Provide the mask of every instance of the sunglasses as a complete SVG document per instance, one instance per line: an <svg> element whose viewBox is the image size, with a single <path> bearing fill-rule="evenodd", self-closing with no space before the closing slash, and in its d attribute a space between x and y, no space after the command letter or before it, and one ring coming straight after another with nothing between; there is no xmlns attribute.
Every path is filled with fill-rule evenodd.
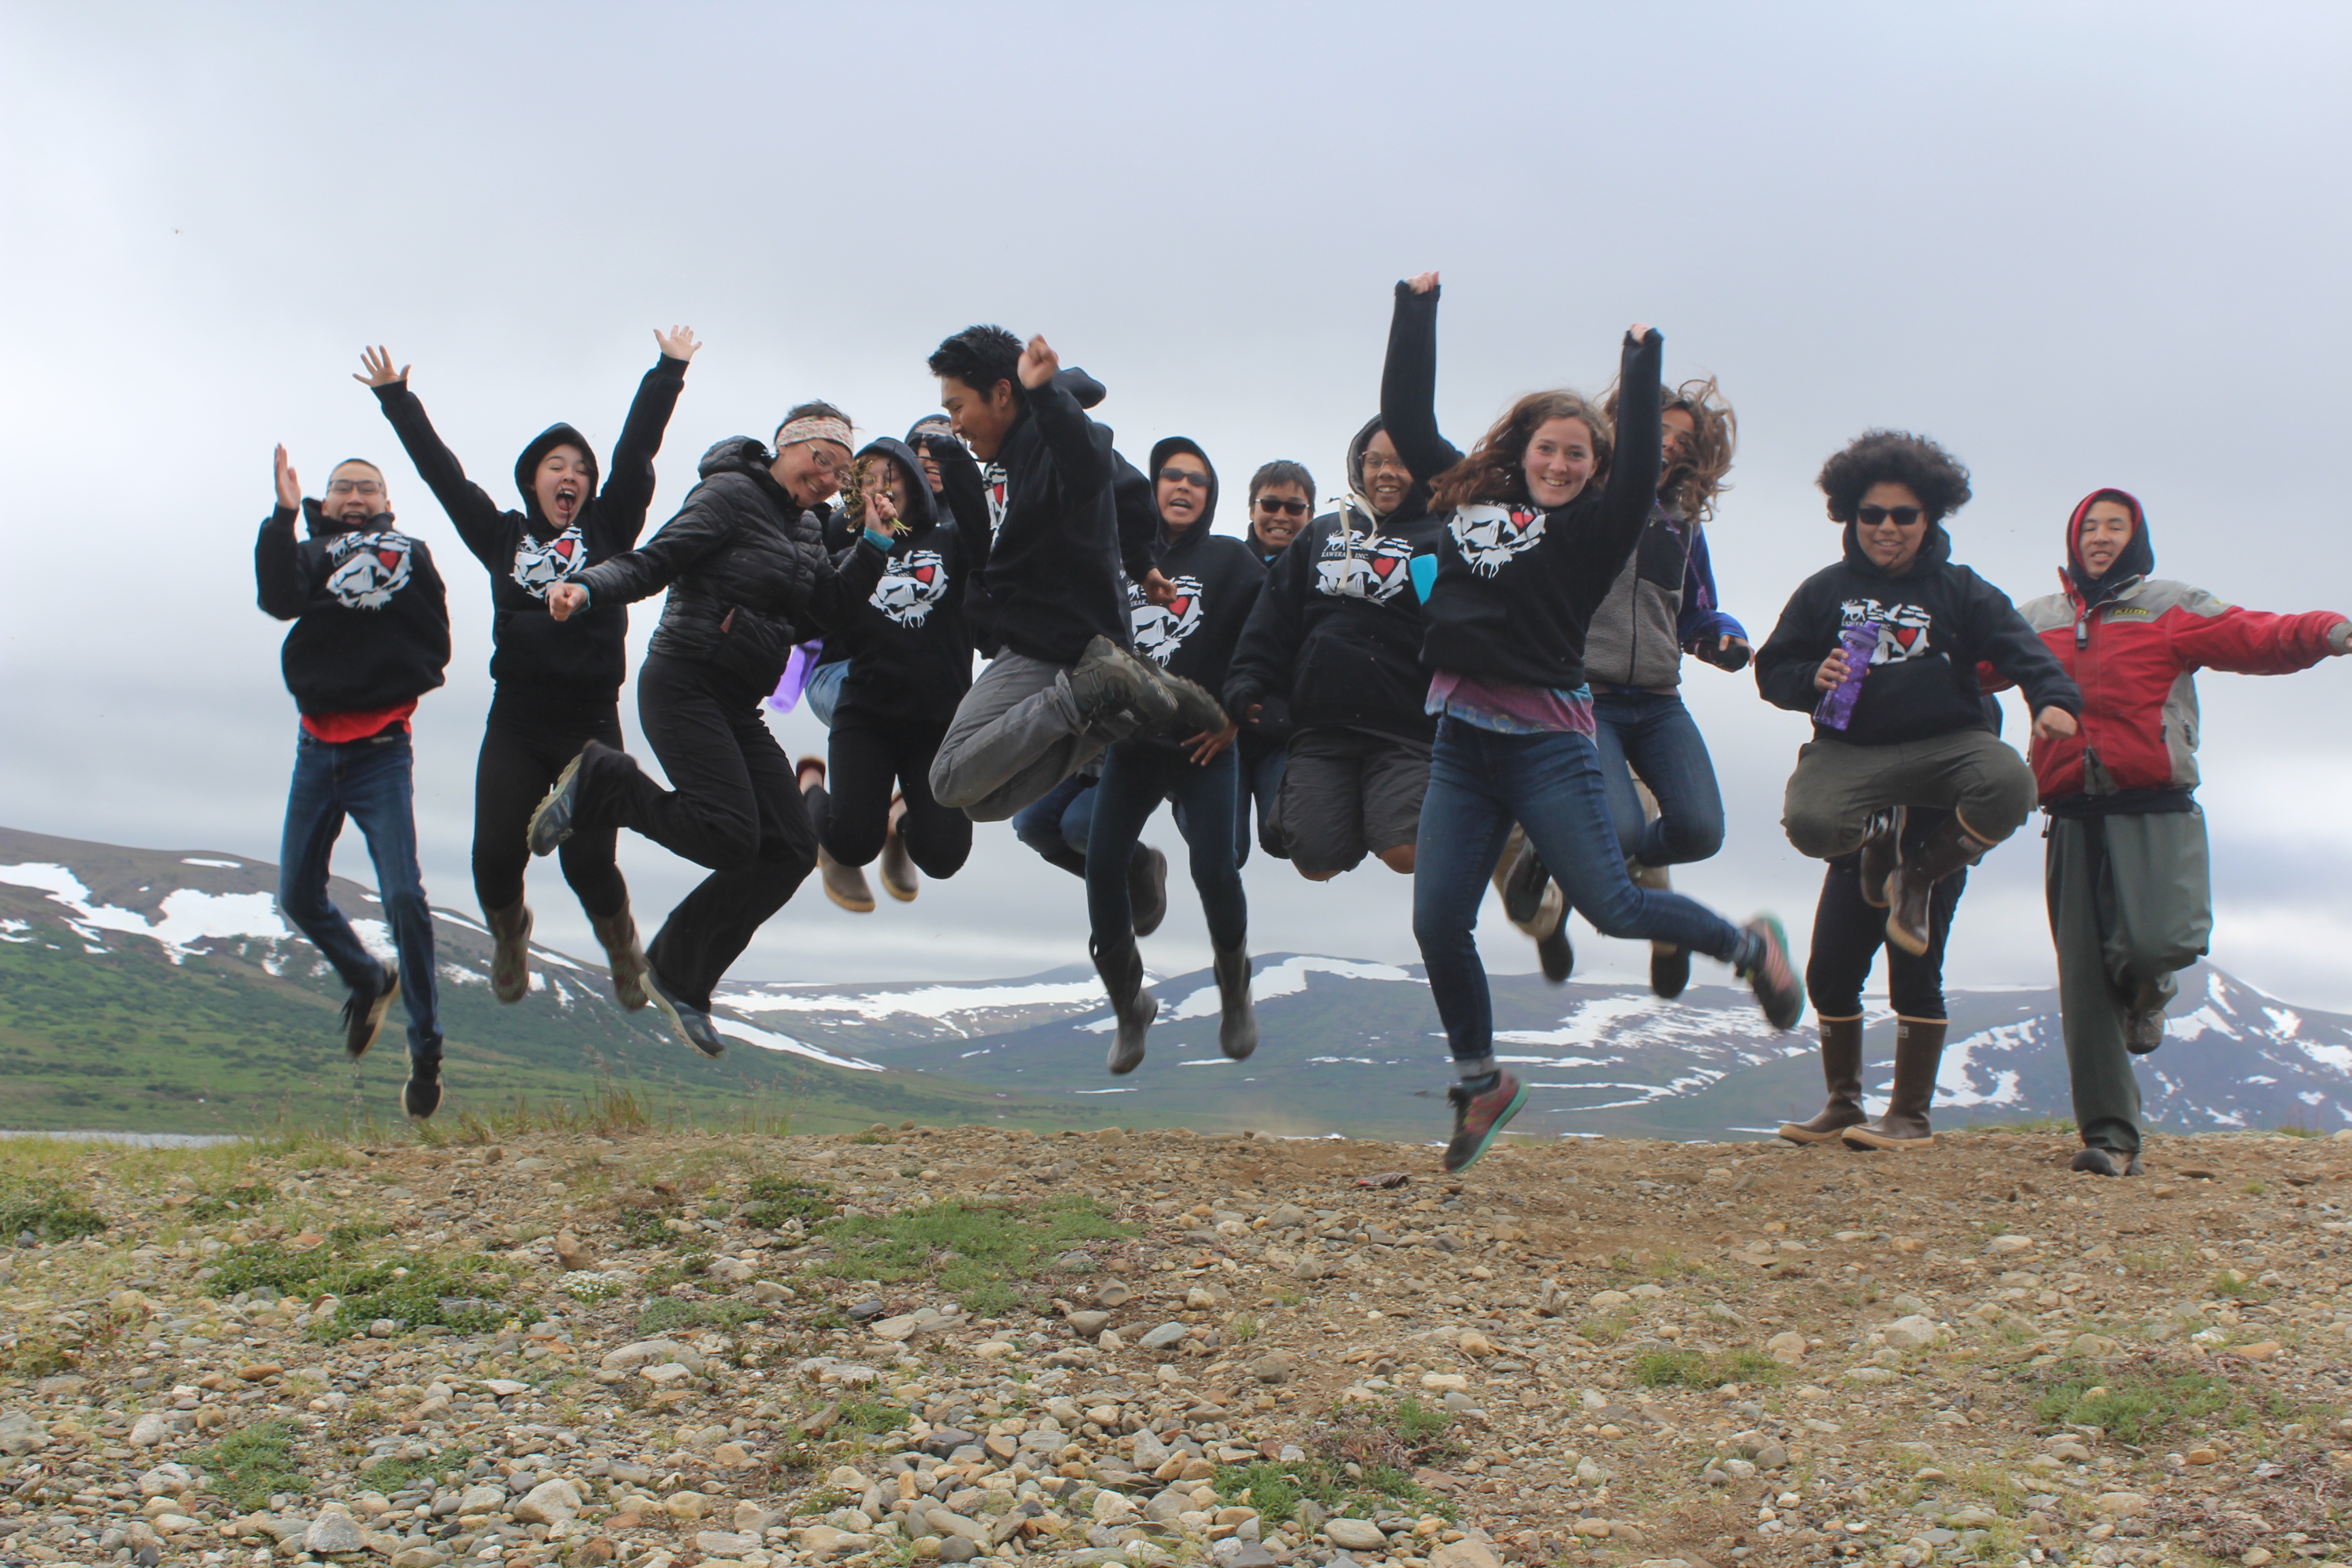
<svg viewBox="0 0 2352 1568"><path fill-rule="evenodd" d="M1857 509L1857 520L1862 526L1875 528L1890 519L1899 527L1907 528L1917 524L1923 517L1923 508L1906 505L1891 508L1874 506L1863 506Z"/></svg>
<svg viewBox="0 0 2352 1568"><path fill-rule="evenodd" d="M382 488L376 481L354 481L339 479L331 482L327 488L330 495L345 495L355 494L364 498L382 494Z"/></svg>
<svg viewBox="0 0 2352 1568"><path fill-rule="evenodd" d="M1308 510L1308 502L1295 499L1279 499L1272 497L1260 497L1255 504L1260 509L1270 513L1280 513L1294 517L1304 517Z"/></svg>
<svg viewBox="0 0 2352 1568"><path fill-rule="evenodd" d="M1200 472L1171 467L1160 469L1157 477L1162 482L1188 484L1205 490L1210 483L1208 476Z"/></svg>

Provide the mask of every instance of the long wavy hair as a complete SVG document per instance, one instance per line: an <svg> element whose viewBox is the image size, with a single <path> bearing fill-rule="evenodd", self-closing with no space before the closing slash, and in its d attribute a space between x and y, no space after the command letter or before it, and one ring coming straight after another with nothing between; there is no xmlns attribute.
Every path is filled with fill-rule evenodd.
<svg viewBox="0 0 2352 1568"><path fill-rule="evenodd" d="M1720 393L1715 377L1710 376L1661 390L1661 412L1680 409L1693 419L1695 430L1689 458L1661 475L1660 500L1680 519L1703 524L1714 517L1716 499L1729 487L1725 479L1733 463L1737 439L1736 415ZM1617 415L1620 393L1612 388L1604 408L1612 424Z"/></svg>
<svg viewBox="0 0 2352 1568"><path fill-rule="evenodd" d="M1523 501L1529 499L1523 467L1524 455L1536 432L1550 420L1569 418L1585 423L1591 437L1596 466L1586 489L1604 480L1613 448L1612 426L1607 416L1589 399L1570 390L1556 390L1527 395L1518 399L1461 461L1431 481L1432 510L1444 510L1475 503Z"/></svg>

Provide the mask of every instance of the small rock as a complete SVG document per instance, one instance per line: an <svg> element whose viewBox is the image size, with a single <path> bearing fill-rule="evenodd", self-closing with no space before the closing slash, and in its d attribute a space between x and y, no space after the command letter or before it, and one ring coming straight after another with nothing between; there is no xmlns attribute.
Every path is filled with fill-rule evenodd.
<svg viewBox="0 0 2352 1568"><path fill-rule="evenodd" d="M1095 1298L1103 1307L1115 1309L1125 1305L1134 1299L1134 1290L1123 1281L1113 1279L1096 1289Z"/></svg>
<svg viewBox="0 0 2352 1568"><path fill-rule="evenodd" d="M2273 1561L2273 1553L2264 1547L2255 1546L2248 1549L2241 1554L2238 1560L2244 1568L2264 1568Z"/></svg>
<svg viewBox="0 0 2352 1568"><path fill-rule="evenodd" d="M1096 1341L1098 1349L1106 1352L1115 1352L1124 1349L1124 1341L1116 1330L1105 1329Z"/></svg>
<svg viewBox="0 0 2352 1568"><path fill-rule="evenodd" d="M1572 1528L1573 1533L1580 1536L1597 1539L1607 1538L1612 1532L1611 1523L1604 1520L1585 1518L1578 1520Z"/></svg>
<svg viewBox="0 0 2352 1568"><path fill-rule="evenodd" d="M874 1542L868 1534L846 1532L831 1526L815 1524L805 1527L801 1532L799 1543L803 1550L816 1556L826 1557L852 1554L868 1550Z"/></svg>
<svg viewBox="0 0 2352 1568"><path fill-rule="evenodd" d="M149 1412L139 1416L133 1425L127 1440L133 1447L153 1447L163 1443L171 1432L171 1426L167 1417L157 1412Z"/></svg>
<svg viewBox="0 0 2352 1568"><path fill-rule="evenodd" d="M888 1342L902 1342L912 1338L919 1329L919 1320L912 1314L901 1314L872 1322L870 1331L877 1338Z"/></svg>
<svg viewBox="0 0 2352 1568"><path fill-rule="evenodd" d="M688 1522L699 1521L708 1513L711 1500L705 1493L692 1490L682 1490L673 1494L663 1501L663 1508L673 1519Z"/></svg>
<svg viewBox="0 0 2352 1568"><path fill-rule="evenodd" d="M1787 1331L1774 1335L1766 1342L1766 1349L1775 1361L1786 1365L1793 1365L1802 1362L1808 1347L1805 1336L1792 1331Z"/></svg>
<svg viewBox="0 0 2352 1568"><path fill-rule="evenodd" d="M513 1516L520 1523L562 1524L575 1516L582 1504L580 1494L571 1482L559 1479L544 1481L535 1486L512 1506Z"/></svg>
<svg viewBox="0 0 2352 1568"><path fill-rule="evenodd" d="M1845 1375L1848 1380L1866 1384L1883 1384L1895 1380L1897 1373L1888 1368L1876 1366L1864 1366L1852 1369Z"/></svg>
<svg viewBox="0 0 2352 1568"><path fill-rule="evenodd" d="M723 1468L739 1469L748 1467L754 1462L754 1457L745 1446L735 1441L717 1445L710 1453L709 1463Z"/></svg>
<svg viewBox="0 0 2352 1568"><path fill-rule="evenodd" d="M1458 1391L1466 1390L1468 1380L1465 1374L1443 1373L1423 1373L1419 1379L1421 1386L1431 1391Z"/></svg>
<svg viewBox="0 0 2352 1568"><path fill-rule="evenodd" d="M481 1386L496 1398L504 1399L530 1392L530 1385L511 1380L494 1378L483 1381Z"/></svg>
<svg viewBox="0 0 2352 1568"><path fill-rule="evenodd" d="M2243 1359L2255 1362L2263 1362L2276 1358L2282 1352L2283 1347L2279 1342L2265 1340L2232 1349L2232 1353Z"/></svg>
<svg viewBox="0 0 2352 1568"><path fill-rule="evenodd" d="M506 1505L508 1494L501 1489L478 1483L467 1488L460 1497L457 1511L461 1514L487 1513L502 1511Z"/></svg>
<svg viewBox="0 0 2352 1568"><path fill-rule="evenodd" d="M2037 1246L2034 1238L2021 1235L2006 1234L1994 1237L1988 1245L1988 1251L1997 1255L2014 1253L2032 1248Z"/></svg>
<svg viewBox="0 0 2352 1568"><path fill-rule="evenodd" d="M2077 1336L2071 1344L2072 1353L2079 1357L2095 1360L2104 1360L2118 1354L2121 1350L2120 1342L2111 1337L2087 1332Z"/></svg>
<svg viewBox="0 0 2352 1568"><path fill-rule="evenodd" d="M1185 1324L1169 1321L1148 1331L1139 1342L1141 1348L1150 1352L1171 1347L1181 1341L1188 1331Z"/></svg>
<svg viewBox="0 0 2352 1568"><path fill-rule="evenodd" d="M708 1556L739 1557L745 1552L761 1549L761 1540L760 1535L712 1530L698 1532L692 1538L696 1548Z"/></svg>
<svg viewBox="0 0 2352 1568"><path fill-rule="evenodd" d="M1247 1363L1247 1372L1263 1384L1279 1384L1287 1381L1297 1371L1296 1360L1286 1352L1272 1349Z"/></svg>
<svg viewBox="0 0 2352 1568"><path fill-rule="evenodd" d="M1091 1340L1098 1336L1108 1324L1110 1315L1108 1311L1088 1310L1073 1311L1066 1315L1066 1321L1074 1331L1082 1338Z"/></svg>
<svg viewBox="0 0 2352 1568"><path fill-rule="evenodd" d="M2129 1491L2114 1491L2101 1494L2095 1500L2094 1508L2098 1513L2121 1517L2134 1517L2147 1513L2149 1508L2149 1500L2146 1495Z"/></svg>
<svg viewBox="0 0 2352 1568"><path fill-rule="evenodd" d="M1113 1525L1122 1522L1135 1515L1138 1510L1133 1500L1120 1492L1106 1489L1097 1494L1091 1509L1091 1516L1097 1524Z"/></svg>
<svg viewBox="0 0 2352 1568"><path fill-rule="evenodd" d="M1589 1298L1589 1304L1594 1310L1608 1311L1632 1305L1633 1299L1628 1293L1613 1289L1605 1289L1595 1293Z"/></svg>
<svg viewBox="0 0 2352 1568"><path fill-rule="evenodd" d="M1324 1522L1323 1531L1334 1545L1350 1551L1385 1551L1388 1538L1378 1526L1367 1521L1347 1518L1334 1518Z"/></svg>
<svg viewBox="0 0 2352 1568"><path fill-rule="evenodd" d="M1944 1331L1933 1321L1918 1314L1912 1314L1896 1319L1883 1330L1887 1345L1897 1350L1919 1349L1935 1343Z"/></svg>
<svg viewBox="0 0 2352 1568"><path fill-rule="evenodd" d="M302 1539L303 1549L316 1555L325 1555L365 1551L366 1543L359 1525L346 1514L326 1512L307 1527Z"/></svg>

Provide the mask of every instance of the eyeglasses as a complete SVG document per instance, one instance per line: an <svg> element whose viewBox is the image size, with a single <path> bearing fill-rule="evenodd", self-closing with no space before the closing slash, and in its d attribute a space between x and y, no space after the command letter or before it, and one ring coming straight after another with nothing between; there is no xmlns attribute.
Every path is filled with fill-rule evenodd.
<svg viewBox="0 0 2352 1568"><path fill-rule="evenodd" d="M357 495L361 497L374 497L383 493L382 486L374 481L353 481L346 479L337 479L330 482L326 489L330 495Z"/></svg>
<svg viewBox="0 0 2352 1568"><path fill-rule="evenodd" d="M1204 490L1209 488L1210 480L1205 473L1169 467L1159 471L1158 478L1162 482L1188 484Z"/></svg>
<svg viewBox="0 0 2352 1568"><path fill-rule="evenodd" d="M1863 526L1874 528L1891 519L1898 528L1907 528L1917 524L1923 517L1923 508L1906 505L1891 508L1874 506L1863 506L1857 509L1857 521Z"/></svg>
<svg viewBox="0 0 2352 1568"><path fill-rule="evenodd" d="M852 459L845 457L836 457L814 441L809 443L811 460L829 477L838 477L849 470L852 465Z"/></svg>
<svg viewBox="0 0 2352 1568"><path fill-rule="evenodd" d="M1409 472L1400 459L1379 453L1367 451L1361 458L1361 468L1367 475L1376 472L1391 470L1401 474Z"/></svg>
<svg viewBox="0 0 2352 1568"><path fill-rule="evenodd" d="M1280 513L1294 517L1303 517L1308 512L1308 502L1295 499L1280 499L1269 496L1261 496L1255 503L1258 508L1270 513Z"/></svg>

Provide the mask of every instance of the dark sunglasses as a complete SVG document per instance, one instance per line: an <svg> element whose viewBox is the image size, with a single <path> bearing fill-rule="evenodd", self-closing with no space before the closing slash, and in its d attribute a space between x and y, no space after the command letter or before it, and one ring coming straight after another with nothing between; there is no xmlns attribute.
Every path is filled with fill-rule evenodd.
<svg viewBox="0 0 2352 1568"><path fill-rule="evenodd" d="M1308 511L1308 502L1295 499L1279 499L1272 497L1260 497L1255 504L1261 509L1270 512L1278 512L1294 517L1303 517Z"/></svg>
<svg viewBox="0 0 2352 1568"><path fill-rule="evenodd" d="M1203 473L1171 467L1160 469L1157 477L1160 481L1186 483L1205 490L1209 486L1209 477Z"/></svg>
<svg viewBox="0 0 2352 1568"><path fill-rule="evenodd" d="M1861 525L1874 528L1890 519L1899 527L1907 528L1917 524L1923 517L1923 508L1906 505L1891 508L1874 506L1858 507L1856 517Z"/></svg>

